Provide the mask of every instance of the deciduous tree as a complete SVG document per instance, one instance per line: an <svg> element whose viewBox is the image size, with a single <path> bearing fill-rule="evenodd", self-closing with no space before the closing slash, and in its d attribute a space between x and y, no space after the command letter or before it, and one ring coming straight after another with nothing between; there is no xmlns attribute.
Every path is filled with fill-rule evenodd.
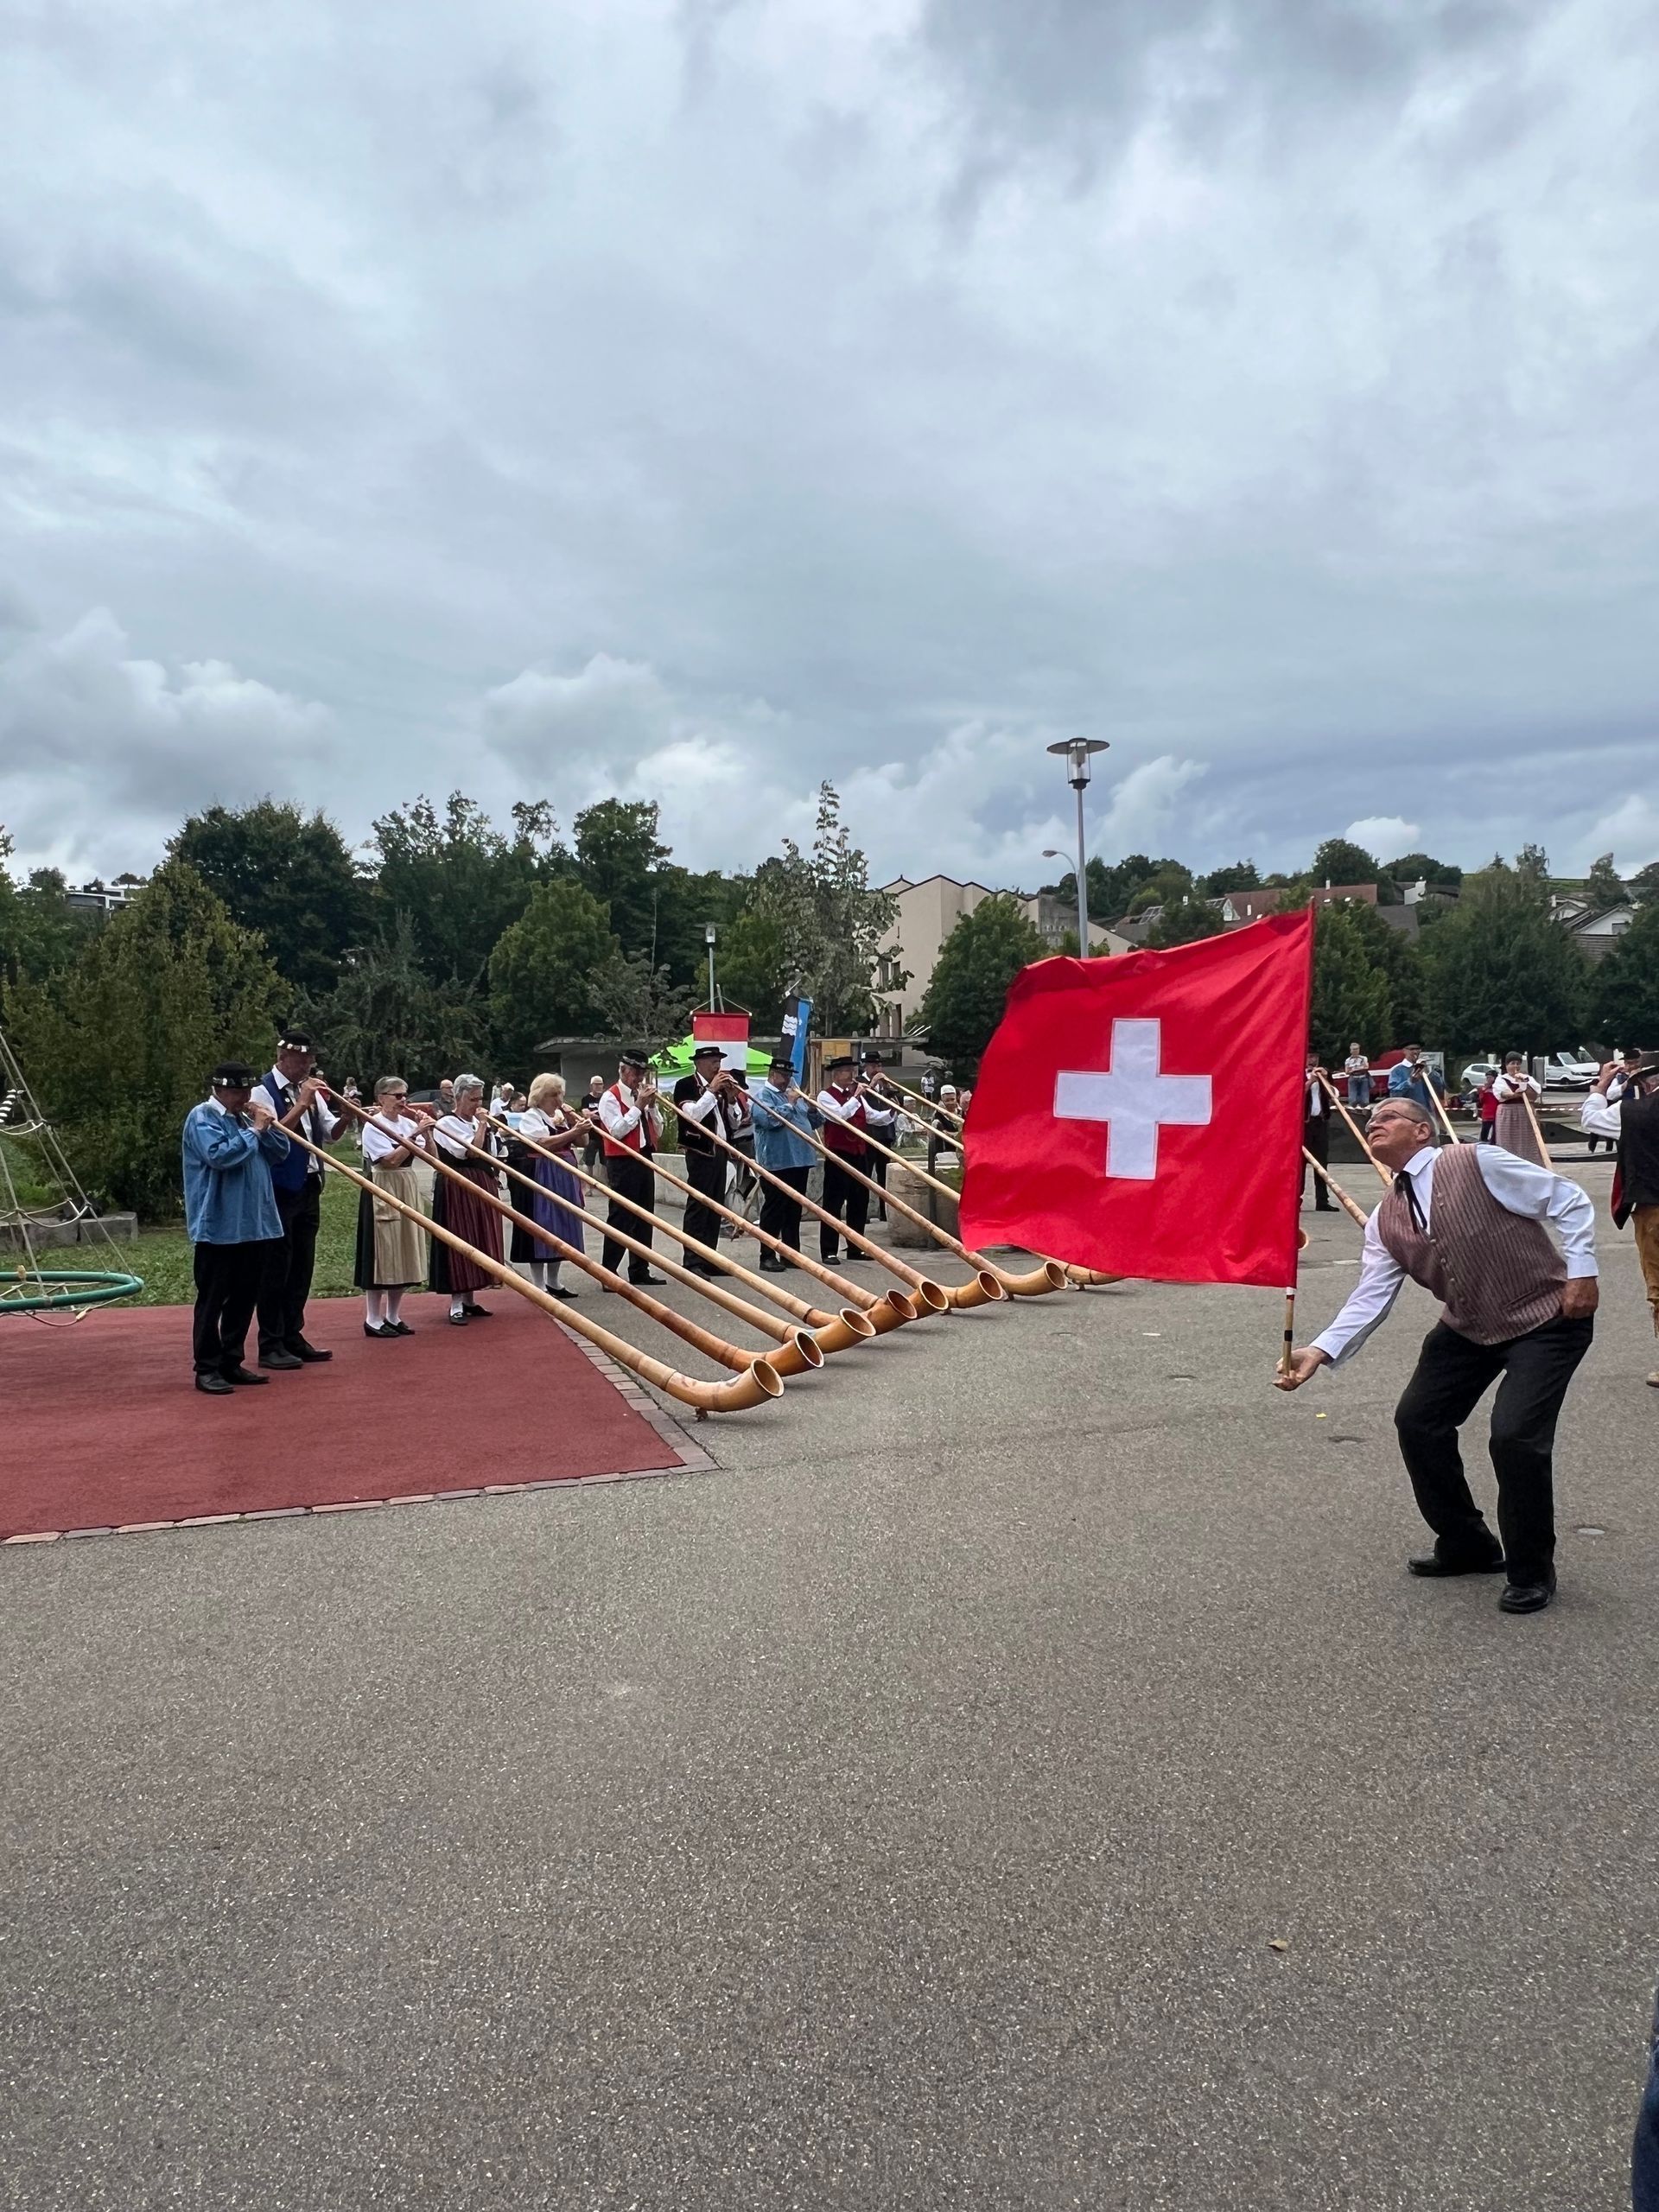
<svg viewBox="0 0 1659 2212"><path fill-rule="evenodd" d="M1576 1041L1584 1026L1588 974L1583 957L1552 916L1543 878L1498 864L1465 879L1459 907L1440 919L1423 941L1429 976L1431 1018L1442 1042L1456 1050L1516 1050L1533 1054L1560 1049Z"/></svg>
<svg viewBox="0 0 1659 2212"><path fill-rule="evenodd" d="M1638 907L1629 927L1592 972L1591 997L1595 1033L1608 1045L1659 1054L1659 899L1649 899Z"/></svg>
<svg viewBox="0 0 1659 2212"><path fill-rule="evenodd" d="M598 1017L592 978L618 949L602 904L575 880L557 879L535 886L522 915L502 933L490 957L491 1008L497 1051L507 1062L522 1065L539 1040L551 1034L582 1034Z"/></svg>
<svg viewBox="0 0 1659 2212"><path fill-rule="evenodd" d="M275 965L296 991L315 995L333 988L347 952L363 944L371 931L372 888L334 823L319 811L307 818L296 805L267 798L238 810L217 804L188 819L168 845L168 854L193 867L239 925L262 934Z"/></svg>
<svg viewBox="0 0 1659 2212"><path fill-rule="evenodd" d="M1045 953L1040 937L1012 894L998 894L985 899L958 920L944 944L922 1003L921 1014L932 1052L948 1060L960 1077L970 1075L1001 1017L1008 991L1020 970Z"/></svg>

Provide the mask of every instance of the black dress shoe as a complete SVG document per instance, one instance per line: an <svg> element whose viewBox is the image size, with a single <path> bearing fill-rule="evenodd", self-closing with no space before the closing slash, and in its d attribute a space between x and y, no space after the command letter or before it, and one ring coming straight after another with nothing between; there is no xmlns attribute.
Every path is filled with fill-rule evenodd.
<svg viewBox="0 0 1659 2212"><path fill-rule="evenodd" d="M1500 1571L1505 1564L1502 1553L1495 1550L1489 1555L1470 1555L1445 1558L1437 1551L1411 1557L1408 1560L1408 1570L1414 1577L1441 1578Z"/></svg>
<svg viewBox="0 0 1659 2212"><path fill-rule="evenodd" d="M314 1346L302 1337L288 1344L286 1348L302 1363L316 1363L329 1361L334 1356L332 1351Z"/></svg>
<svg viewBox="0 0 1659 2212"><path fill-rule="evenodd" d="M1545 1580L1529 1583L1508 1582L1499 1599L1499 1608L1508 1613L1528 1613L1543 1609L1552 1603L1556 1592L1556 1577L1553 1569Z"/></svg>
<svg viewBox="0 0 1659 2212"><path fill-rule="evenodd" d="M412 1336L415 1332L410 1325L399 1320L387 1323L384 1326L387 1334L397 1337L404 1337Z"/></svg>
<svg viewBox="0 0 1659 2212"><path fill-rule="evenodd" d="M628 1279L631 1284L636 1287L666 1287L666 1279L655 1274L648 1272L639 1275L631 1275Z"/></svg>
<svg viewBox="0 0 1659 2212"><path fill-rule="evenodd" d="M363 1325L363 1332L365 1338L377 1341L389 1339L397 1333L389 1325L372 1325L365 1321Z"/></svg>
<svg viewBox="0 0 1659 2212"><path fill-rule="evenodd" d="M459 1313L452 1313L447 1317L449 1325L461 1326L468 1325L469 1316L464 1309Z"/></svg>
<svg viewBox="0 0 1659 2212"><path fill-rule="evenodd" d="M262 1368L276 1370L297 1370L304 1363L299 1357L285 1349L259 1354L259 1364Z"/></svg>
<svg viewBox="0 0 1659 2212"><path fill-rule="evenodd" d="M462 1307L462 1313L467 1319L491 1318L492 1311L474 1303L465 1303Z"/></svg>
<svg viewBox="0 0 1659 2212"><path fill-rule="evenodd" d="M686 1271L706 1280L716 1280L721 1271L706 1263L696 1262L685 1262Z"/></svg>
<svg viewBox="0 0 1659 2212"><path fill-rule="evenodd" d="M194 1379L194 1388L204 1394L233 1395L234 1392L232 1384L220 1374L209 1371L198 1373Z"/></svg>
<svg viewBox="0 0 1659 2212"><path fill-rule="evenodd" d="M759 1262L760 1271L778 1274L784 1274L789 1271L786 1262L773 1255L766 1254Z"/></svg>
<svg viewBox="0 0 1659 2212"><path fill-rule="evenodd" d="M566 1301L575 1301L579 1294L569 1288L556 1286L552 1287L550 1294L556 1299Z"/></svg>
<svg viewBox="0 0 1659 2212"><path fill-rule="evenodd" d="M223 1370L224 1380L228 1383L236 1385L263 1386L268 1384L268 1376L254 1372L242 1364Z"/></svg>

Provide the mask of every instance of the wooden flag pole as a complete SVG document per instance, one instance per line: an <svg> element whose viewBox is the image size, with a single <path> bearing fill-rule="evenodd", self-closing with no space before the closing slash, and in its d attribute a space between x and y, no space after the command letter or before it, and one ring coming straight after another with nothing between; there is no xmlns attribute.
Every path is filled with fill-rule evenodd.
<svg viewBox="0 0 1659 2212"><path fill-rule="evenodd" d="M1294 1330L1295 1287L1287 1289L1286 1295L1282 1350L1281 1362L1281 1375L1287 1378L1290 1376L1294 1349Z"/></svg>

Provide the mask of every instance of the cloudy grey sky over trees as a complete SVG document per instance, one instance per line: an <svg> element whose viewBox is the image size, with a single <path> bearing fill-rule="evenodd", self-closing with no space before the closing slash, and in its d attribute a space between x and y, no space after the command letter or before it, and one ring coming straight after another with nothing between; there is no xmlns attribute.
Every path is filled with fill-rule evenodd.
<svg viewBox="0 0 1659 2212"><path fill-rule="evenodd" d="M184 811L269 791L327 807L351 836L416 790L552 798L564 821L598 795L659 798L666 836L691 866L745 865L810 828L818 780L832 776L876 874L935 869L1033 885L1068 834L1069 795L1043 744L1080 730L1110 738L1096 845L1296 865L1331 830L1471 862L1538 836L1558 866L1659 857L1656 314L1659 229L1659 6L1630 0L506 0L162 4L162 0L0 0L0 809L23 858L107 871L149 864Z"/></svg>

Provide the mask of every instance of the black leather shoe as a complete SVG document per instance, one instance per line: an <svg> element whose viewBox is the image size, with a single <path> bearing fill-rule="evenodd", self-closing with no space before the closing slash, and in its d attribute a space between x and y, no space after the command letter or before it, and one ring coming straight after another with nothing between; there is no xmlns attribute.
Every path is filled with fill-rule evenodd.
<svg viewBox="0 0 1659 2212"><path fill-rule="evenodd" d="M1427 1578L1441 1578L1501 1571L1505 1564L1502 1553L1495 1551L1490 1555L1446 1558L1435 1552L1410 1557L1408 1561L1408 1571L1414 1576Z"/></svg>
<svg viewBox="0 0 1659 2212"><path fill-rule="evenodd" d="M569 1302L575 1302L579 1294L569 1288L563 1287L554 1287L550 1292L550 1295L558 1300Z"/></svg>
<svg viewBox="0 0 1659 2212"><path fill-rule="evenodd" d="M469 1317L464 1309L461 1313L451 1313L448 1317L448 1325L460 1326L468 1325Z"/></svg>
<svg viewBox="0 0 1659 2212"><path fill-rule="evenodd" d="M209 1371L197 1374L194 1380L194 1388L204 1394L234 1395L232 1385L221 1375Z"/></svg>
<svg viewBox="0 0 1659 2212"><path fill-rule="evenodd" d="M760 1271L776 1274L784 1274L789 1271L787 1264L779 1258L769 1254L760 1259L759 1267Z"/></svg>
<svg viewBox="0 0 1659 2212"><path fill-rule="evenodd" d="M395 1322L389 1322L385 1325L385 1333L396 1337L404 1337L412 1336L415 1332L410 1325L399 1320Z"/></svg>
<svg viewBox="0 0 1659 2212"><path fill-rule="evenodd" d="M265 1386L269 1381L266 1376L254 1372L242 1364L235 1367L224 1370L224 1379L228 1384L253 1386Z"/></svg>
<svg viewBox="0 0 1659 2212"><path fill-rule="evenodd" d="M462 1312L467 1319L491 1318L492 1311L474 1303L463 1304Z"/></svg>
<svg viewBox="0 0 1659 2212"><path fill-rule="evenodd" d="M1522 1584L1511 1581L1508 1583L1498 1601L1500 1610L1509 1613L1525 1613L1542 1610L1552 1603L1556 1592L1556 1577L1552 1570L1545 1580Z"/></svg>
<svg viewBox="0 0 1659 2212"><path fill-rule="evenodd" d="M652 1272L636 1276L631 1275L628 1280L632 1286L638 1287L666 1287L666 1279Z"/></svg>
<svg viewBox="0 0 1659 2212"><path fill-rule="evenodd" d="M706 1280L716 1280L721 1271L707 1264L696 1262L686 1262L686 1271Z"/></svg>
<svg viewBox="0 0 1659 2212"><path fill-rule="evenodd" d="M304 1363L298 1356L284 1349L258 1355L260 1368L276 1370L297 1370Z"/></svg>
<svg viewBox="0 0 1659 2212"><path fill-rule="evenodd" d="M385 1340L394 1336L396 1332L387 1325L371 1325L365 1321L363 1325L363 1332L365 1338L374 1340Z"/></svg>
<svg viewBox="0 0 1659 2212"><path fill-rule="evenodd" d="M314 1346L302 1337L288 1344L286 1348L302 1363L317 1363L330 1361L334 1356L332 1351Z"/></svg>

